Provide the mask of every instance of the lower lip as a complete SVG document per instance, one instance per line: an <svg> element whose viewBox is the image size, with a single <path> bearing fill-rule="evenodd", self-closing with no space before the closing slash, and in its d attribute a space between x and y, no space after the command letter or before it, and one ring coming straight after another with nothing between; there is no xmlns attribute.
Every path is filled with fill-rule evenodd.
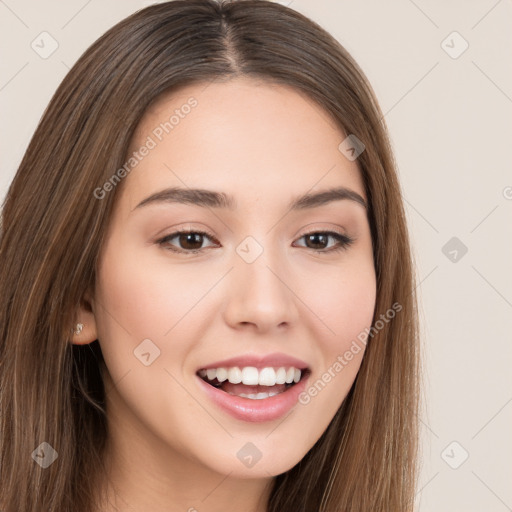
<svg viewBox="0 0 512 512"><path fill-rule="evenodd" d="M275 420L283 416L288 412L297 404L299 396L305 389L309 375L306 375L297 383L283 392L268 398L262 399L253 399L235 396L225 392L205 382L201 377L197 376L201 386L212 400L221 408L237 419L249 422L263 422Z"/></svg>

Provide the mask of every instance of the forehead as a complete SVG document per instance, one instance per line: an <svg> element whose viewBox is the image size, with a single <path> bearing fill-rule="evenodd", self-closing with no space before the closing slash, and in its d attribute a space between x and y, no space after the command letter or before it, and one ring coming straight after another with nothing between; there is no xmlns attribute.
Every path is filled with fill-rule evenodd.
<svg viewBox="0 0 512 512"><path fill-rule="evenodd" d="M338 148L346 136L325 110L307 96L291 87L244 77L222 82L203 82L187 86L161 96L147 110L134 134L129 154L149 144L153 147L130 173L125 182L131 206L156 190L172 186L213 189L249 199L262 196L288 199L314 189L322 189L334 186L345 186L354 190L366 199L364 188L357 163L346 158Z"/></svg>

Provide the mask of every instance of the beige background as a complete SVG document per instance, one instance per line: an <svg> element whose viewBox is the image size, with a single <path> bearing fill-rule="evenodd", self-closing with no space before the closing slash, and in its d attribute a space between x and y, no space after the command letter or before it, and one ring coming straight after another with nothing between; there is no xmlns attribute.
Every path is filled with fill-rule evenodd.
<svg viewBox="0 0 512 512"><path fill-rule="evenodd" d="M512 121L512 4L511 0L451 1L402 0L378 1L295 0L282 2L314 19L330 32L354 55L374 86L390 130L399 167L416 259L423 321L426 399L421 417L423 462L417 501L420 512L473 511L500 512L512 509L512 354L511 345L512 319L512 175L511 171ZM45 106L71 65L93 41L123 17L152 2L137 0L120 1L78 0L58 1L1 0L0 5L0 34L2 45L0 100L2 111L0 193L2 200ZM45 60L30 47L45 30L59 43L56 51ZM468 248L462 255L461 243Z"/></svg>

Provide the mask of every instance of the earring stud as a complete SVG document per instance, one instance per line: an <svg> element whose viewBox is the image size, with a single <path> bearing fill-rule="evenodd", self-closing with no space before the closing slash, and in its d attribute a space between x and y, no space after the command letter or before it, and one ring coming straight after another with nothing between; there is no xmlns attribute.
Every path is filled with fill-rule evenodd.
<svg viewBox="0 0 512 512"><path fill-rule="evenodd" d="M77 325L76 323L76 329L74 330L74 334L77 335L78 335L82 332L83 328L84 327L82 323L78 323Z"/></svg>

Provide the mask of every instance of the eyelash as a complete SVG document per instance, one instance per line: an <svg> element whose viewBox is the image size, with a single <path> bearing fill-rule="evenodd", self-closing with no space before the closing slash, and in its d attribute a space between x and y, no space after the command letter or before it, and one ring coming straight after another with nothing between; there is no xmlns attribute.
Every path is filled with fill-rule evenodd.
<svg viewBox="0 0 512 512"><path fill-rule="evenodd" d="M170 240L182 234L197 234L205 236L218 243L214 236L206 232L197 230L181 229L183 230L178 230L156 241L157 244L172 252L187 254L196 254L205 250L206 248L190 250L173 248L167 245ZM327 249L309 249L317 253L322 254L346 250L354 241L355 239L334 231L313 231L308 233L303 234L299 239L316 234L328 235L334 238L338 241L338 245Z"/></svg>

